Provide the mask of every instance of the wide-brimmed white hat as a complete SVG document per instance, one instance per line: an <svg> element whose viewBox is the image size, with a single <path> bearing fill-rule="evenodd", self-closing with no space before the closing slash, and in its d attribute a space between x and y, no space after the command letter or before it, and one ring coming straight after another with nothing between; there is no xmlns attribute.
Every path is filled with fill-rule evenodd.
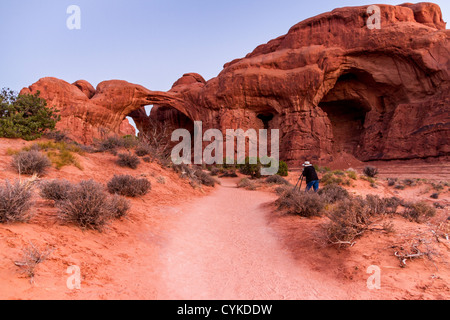
<svg viewBox="0 0 450 320"><path fill-rule="evenodd" d="M305 167L309 167L313 165L308 161L307 161L302 165Z"/></svg>

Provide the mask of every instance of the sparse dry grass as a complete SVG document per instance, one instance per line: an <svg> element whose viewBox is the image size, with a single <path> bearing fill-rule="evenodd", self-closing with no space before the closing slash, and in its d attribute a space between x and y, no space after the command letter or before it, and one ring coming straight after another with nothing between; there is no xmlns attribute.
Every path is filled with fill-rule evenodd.
<svg viewBox="0 0 450 320"><path fill-rule="evenodd" d="M47 156L53 166L59 170L65 166L72 165L76 167L81 170L83 169L76 155L77 154L82 155L86 154L82 147L73 143L69 143L64 141L57 142L51 141L41 142L35 143L27 147L23 148L19 150L8 149L7 154L15 156L23 152L37 152L41 151Z"/></svg>
<svg viewBox="0 0 450 320"><path fill-rule="evenodd" d="M56 248L50 248L48 247L44 250L39 249L33 242L31 242L27 247L23 248L23 255L21 260L15 262L15 265L21 268L21 272L25 274L29 278L31 283L34 284L34 278L36 274L36 269L38 265L46 261L51 254Z"/></svg>

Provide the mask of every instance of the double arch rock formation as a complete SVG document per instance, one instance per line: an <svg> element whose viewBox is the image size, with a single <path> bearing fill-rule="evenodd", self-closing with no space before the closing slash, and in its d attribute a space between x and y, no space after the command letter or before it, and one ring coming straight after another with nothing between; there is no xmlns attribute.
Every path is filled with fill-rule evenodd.
<svg viewBox="0 0 450 320"><path fill-rule="evenodd" d="M449 72L450 66L449 31L442 19L440 8L433 3L406 4L398 6L380 5L382 16L380 29L367 29L367 6L342 8L306 20L292 27L287 34L258 47L245 57L225 64L223 71L215 78L205 81L200 75L193 73L186 74L167 92L157 92L123 81L108 81L100 83L96 89L84 80L71 84L52 78L43 78L29 88L22 89L22 93L33 93L39 90L44 98L61 110L62 117L61 128L70 128L72 137L87 144L107 132L122 133L133 132L123 119L132 115L140 131L145 131L150 119L163 122L172 128L192 129L193 121L203 121L203 129L280 129L280 157L293 164L305 160L326 162L345 152L362 161L445 157L450 154ZM147 116L143 108L148 105L154 105L151 115Z"/></svg>

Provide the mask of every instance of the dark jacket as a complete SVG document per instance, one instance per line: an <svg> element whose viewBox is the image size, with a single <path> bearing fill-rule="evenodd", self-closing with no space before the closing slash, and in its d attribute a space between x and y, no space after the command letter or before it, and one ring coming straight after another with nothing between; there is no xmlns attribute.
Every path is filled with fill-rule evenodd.
<svg viewBox="0 0 450 320"><path fill-rule="evenodd" d="M305 167L304 172L303 170L303 175L306 179L306 183L309 183L314 181L319 180L317 173L314 167L312 166L308 166L310 167Z"/></svg>

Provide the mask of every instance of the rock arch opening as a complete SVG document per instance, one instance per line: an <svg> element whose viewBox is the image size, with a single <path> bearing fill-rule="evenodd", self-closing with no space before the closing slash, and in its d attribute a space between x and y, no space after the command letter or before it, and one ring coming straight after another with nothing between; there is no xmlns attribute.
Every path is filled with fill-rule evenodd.
<svg viewBox="0 0 450 320"><path fill-rule="evenodd" d="M127 116L133 119L139 132L142 134L149 134L153 131L155 126L164 127L164 130L171 133L177 129L187 129L190 133L194 133L194 123L188 116L176 109L170 106L148 105L149 106L144 106L139 109L134 111Z"/></svg>
<svg viewBox="0 0 450 320"><path fill-rule="evenodd" d="M174 108L169 106L155 106L152 111L149 117L150 120L155 121L162 124L167 127L170 132L171 132L177 129L185 129L189 131L193 136L194 130L194 121L187 116L185 114Z"/></svg>

